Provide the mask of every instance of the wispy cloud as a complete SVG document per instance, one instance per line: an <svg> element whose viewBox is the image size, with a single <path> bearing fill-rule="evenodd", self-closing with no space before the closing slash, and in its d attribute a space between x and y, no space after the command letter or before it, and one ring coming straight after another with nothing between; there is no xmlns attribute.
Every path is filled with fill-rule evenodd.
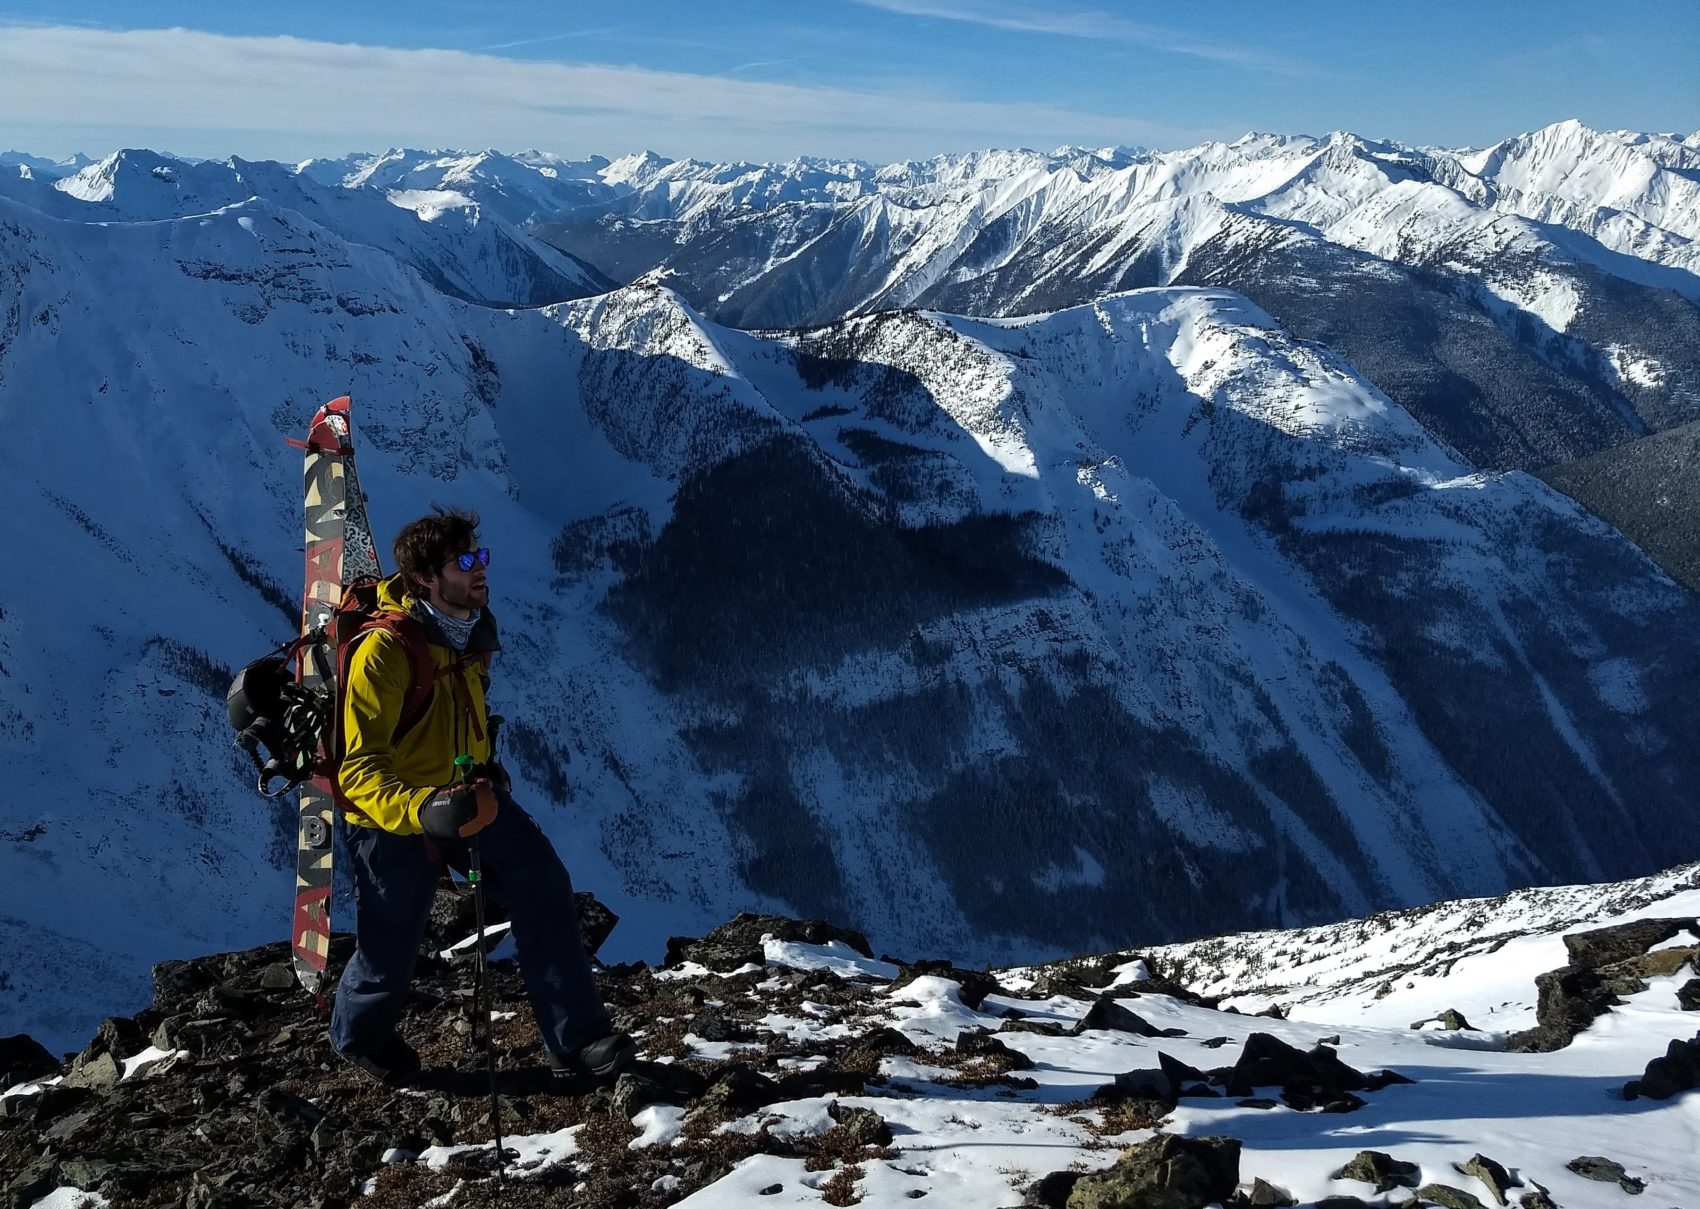
<svg viewBox="0 0 1700 1209"><path fill-rule="evenodd" d="M108 134L107 149L141 138L167 138L186 154L295 157L395 145L537 147L568 154L652 147L669 154L763 159L816 153L886 161L982 146L1138 143L1174 146L1217 131L1187 130L1135 118L1048 106L777 83L637 68L518 59L463 51L399 49L281 37L235 37L181 29L101 31L54 26L11 29L0 42L0 111L13 129L67 131L86 144L94 131Z"/></svg>
<svg viewBox="0 0 1700 1209"><path fill-rule="evenodd" d="M757 60L737 64L727 69L727 75L735 75L742 72L803 62L820 57L811 55L784 58Z"/></svg>
<svg viewBox="0 0 1700 1209"><path fill-rule="evenodd" d="M15 13L0 13L0 28L29 27L39 27L47 24L99 29L108 28L108 23L91 19L73 17L69 16L22 15Z"/></svg>
<svg viewBox="0 0 1700 1209"><path fill-rule="evenodd" d="M486 45L474 49L478 52L486 52L555 43L571 39L599 37L622 32L622 26L608 26L596 28L566 31L554 34Z"/></svg>
<svg viewBox="0 0 1700 1209"><path fill-rule="evenodd" d="M1298 65L1256 48L1208 41L1177 30L1095 10L1059 10L1040 5L1016 7L993 0L959 3L955 0L851 0L862 5L902 15L962 22L1022 33L1040 33L1086 39L1121 41L1175 54L1286 74L1300 72Z"/></svg>

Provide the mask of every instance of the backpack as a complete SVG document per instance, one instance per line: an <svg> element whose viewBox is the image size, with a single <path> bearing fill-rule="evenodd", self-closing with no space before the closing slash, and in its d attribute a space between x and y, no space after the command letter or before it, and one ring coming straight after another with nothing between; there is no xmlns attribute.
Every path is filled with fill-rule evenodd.
<svg viewBox="0 0 1700 1209"><path fill-rule="evenodd" d="M338 809L353 810L341 793L336 774L345 751L342 691L357 641L376 630L391 634L409 654L410 680L393 741L398 741L424 718L439 673L421 624L406 613L379 607L377 590L380 580L372 576L351 583L322 628L297 637L241 668L227 692L227 711L237 745L248 753L258 773L257 789L265 797L281 796L315 775L328 778ZM290 666L312 657L322 678L320 687L307 687ZM335 667L328 666L327 650L335 652ZM270 783L281 778L283 783L275 788Z"/></svg>

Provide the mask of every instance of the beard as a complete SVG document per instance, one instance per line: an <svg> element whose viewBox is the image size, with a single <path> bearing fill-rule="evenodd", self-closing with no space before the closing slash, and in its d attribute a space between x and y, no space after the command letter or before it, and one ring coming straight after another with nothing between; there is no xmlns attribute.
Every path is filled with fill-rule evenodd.
<svg viewBox="0 0 1700 1209"><path fill-rule="evenodd" d="M481 583L464 586L441 582L439 588L439 595L441 603L456 609L470 611L483 608L487 604L489 594L487 584Z"/></svg>

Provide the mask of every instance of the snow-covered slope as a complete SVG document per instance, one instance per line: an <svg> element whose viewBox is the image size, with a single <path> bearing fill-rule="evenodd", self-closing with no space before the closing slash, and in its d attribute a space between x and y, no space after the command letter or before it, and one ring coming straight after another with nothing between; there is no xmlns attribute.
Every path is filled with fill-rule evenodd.
<svg viewBox="0 0 1700 1209"><path fill-rule="evenodd" d="M61 1040L142 994L147 963L279 935L290 851L288 807L260 802L225 732L221 699L229 668L290 632L299 575L299 462L283 443L325 397L353 390L363 475L380 541L436 500L481 511L506 640L501 675L509 763L579 878L627 917L613 955L634 955L742 906L768 904L845 918L888 946L990 961L1307 920L1538 881L1629 875L1690 854L1700 607L1618 535L1524 474L1477 474L1330 350L1294 339L1254 304L1221 289L1156 289L1019 321L894 312L771 337L721 327L653 281L535 311L473 306L367 227L358 189L287 205L218 195L243 163L185 182L209 211L110 222L132 191L122 163L103 202L53 190L53 215L1 198L0 482L22 576L0 606L0 752L13 772L0 804L0 955L8 1025Z"/></svg>
<svg viewBox="0 0 1700 1209"><path fill-rule="evenodd" d="M1535 976L1570 964L1562 934L1647 919L1700 916L1700 866L1691 865L1627 882L1527 889L1496 897L1447 901L1304 930L1234 934L1147 950L1166 973L1192 989L1252 1014L1278 1004L1288 1019L1400 1028L1455 1009L1474 1026L1466 1032L1501 1036L1535 1026L1537 1017ZM1492 1036L1474 1038L1485 1049L1492 1043Z"/></svg>

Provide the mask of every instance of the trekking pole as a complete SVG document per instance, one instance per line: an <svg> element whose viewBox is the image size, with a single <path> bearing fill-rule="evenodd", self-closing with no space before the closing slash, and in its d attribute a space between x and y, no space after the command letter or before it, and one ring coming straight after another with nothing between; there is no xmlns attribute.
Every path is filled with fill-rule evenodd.
<svg viewBox="0 0 1700 1209"><path fill-rule="evenodd" d="M476 835L468 839L468 858L467 879L472 888L476 931L473 1004L469 1032L472 1048L478 1045L478 1020L482 1014L484 1029L484 1047L491 1102L491 1119L495 1137L496 1178L499 1186L504 1184L504 1163L492 1022L488 1001L483 999L482 986L485 963L484 949L486 920L482 875L480 844ZM463 755L456 757L455 764L462 784L470 783L473 764L470 756Z"/></svg>

